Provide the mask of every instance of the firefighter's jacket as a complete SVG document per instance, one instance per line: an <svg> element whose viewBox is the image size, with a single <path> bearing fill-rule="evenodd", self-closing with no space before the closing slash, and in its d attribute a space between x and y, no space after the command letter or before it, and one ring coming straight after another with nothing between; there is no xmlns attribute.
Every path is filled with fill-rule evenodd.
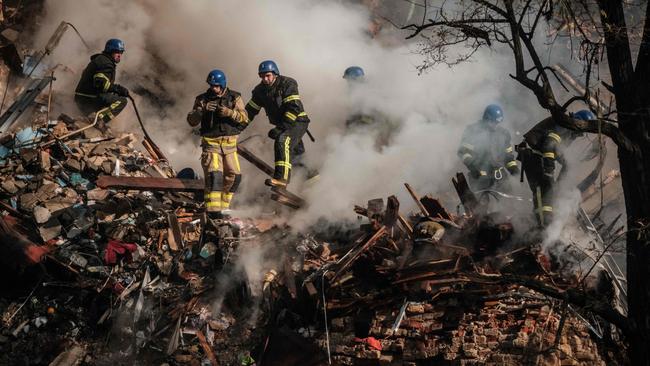
<svg viewBox="0 0 650 366"><path fill-rule="evenodd" d="M119 87L115 83L116 69L116 65L111 56L105 53L101 53L91 56L90 62L84 70L76 88L75 94L86 97L93 98L97 97L100 93L116 92Z"/></svg>
<svg viewBox="0 0 650 366"><path fill-rule="evenodd" d="M239 93L229 88L228 87L222 96L218 96L210 89L196 97L193 109L187 116L188 123L193 126L200 124L200 130L201 136L211 138L225 136L230 136L239 135L245 128L248 124L249 120L243 101ZM206 109L207 103L216 101L218 105L232 110L231 116L220 116L218 109L214 111L209 111Z"/></svg>
<svg viewBox="0 0 650 366"><path fill-rule="evenodd" d="M505 168L513 175L518 170L517 163L514 157L514 150L511 144L511 136L509 132L500 126L490 127L486 121L480 121L467 127L464 132L457 153L472 175L477 176L492 176L495 172Z"/></svg>
<svg viewBox="0 0 650 366"><path fill-rule="evenodd" d="M540 156L542 160L544 175L553 176L555 169L555 162L561 163L563 172L567 169L567 164L562 151L575 139L575 134L570 130L556 124L552 118L547 118L536 125L524 135L524 140L532 154Z"/></svg>
<svg viewBox="0 0 650 366"><path fill-rule="evenodd" d="M309 119L305 111L299 95L297 82L292 78L279 74L273 84L269 86L260 83L252 90L252 99L246 104L246 109L251 122L263 107L271 124L273 124L283 130L287 130L299 123L309 123Z"/></svg>

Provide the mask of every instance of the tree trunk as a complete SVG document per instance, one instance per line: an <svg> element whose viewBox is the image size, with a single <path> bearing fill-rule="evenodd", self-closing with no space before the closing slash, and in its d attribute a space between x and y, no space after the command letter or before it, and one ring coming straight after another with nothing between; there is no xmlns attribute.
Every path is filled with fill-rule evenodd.
<svg viewBox="0 0 650 366"><path fill-rule="evenodd" d="M650 231L646 226L650 225L650 111L648 107L650 87L647 77L635 76L625 16L624 2L620 0L598 0L601 21L603 28L609 69L616 101L617 114L620 131L640 149L639 156L623 149L619 149L619 161L627 214L627 239L626 243L628 299L628 317L632 334L629 340L629 356L632 365L650 365ZM647 61L638 66L640 71L647 71L648 43L650 39L650 20L644 19L643 41L639 49L639 61ZM646 8L646 16L650 14L650 9Z"/></svg>
<svg viewBox="0 0 650 366"><path fill-rule="evenodd" d="M628 304L628 318L631 324L632 336L629 340L630 350L629 354L632 365L650 365L650 229L646 226L650 225L650 142L647 137L650 124L650 116L640 119L636 118L632 121L622 121L621 126L622 131L628 136L633 137L641 148L641 157L619 151L619 160L626 207L628 232L626 245L627 263Z"/></svg>

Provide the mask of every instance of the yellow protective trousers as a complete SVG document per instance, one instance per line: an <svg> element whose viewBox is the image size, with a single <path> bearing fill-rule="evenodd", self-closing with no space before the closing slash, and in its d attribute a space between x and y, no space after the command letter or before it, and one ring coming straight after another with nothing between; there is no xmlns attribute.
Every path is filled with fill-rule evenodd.
<svg viewBox="0 0 650 366"><path fill-rule="evenodd" d="M237 135L233 136L224 136L212 138L203 137L202 148L201 164L203 168L205 180L205 203L207 212L219 212L230 207L233 195L237 190L241 181L241 173L237 150Z"/></svg>

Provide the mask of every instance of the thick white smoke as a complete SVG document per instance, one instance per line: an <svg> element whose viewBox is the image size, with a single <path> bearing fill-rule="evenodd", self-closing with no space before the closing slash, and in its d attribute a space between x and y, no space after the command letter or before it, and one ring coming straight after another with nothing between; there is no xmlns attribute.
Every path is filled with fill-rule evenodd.
<svg viewBox="0 0 650 366"><path fill-rule="evenodd" d="M314 0L288 0L264 2L230 0L158 1L151 0L85 1L83 8L75 0L48 0L44 19L35 43L42 44L62 19L75 24L98 53L107 38L122 38L126 43L127 50L118 69L118 82L128 87L145 86L155 93L164 93L173 105L146 105L146 99L139 99L149 131L168 154L177 170L185 166L199 167L198 137L192 135L184 119L196 95L206 90L205 77L212 68L220 68L227 73L230 87L241 92L247 102L251 90L259 81L256 72L257 64L264 59L275 59L282 73L298 80L303 101L312 121L310 128L318 140L314 145L305 137L308 164L319 168L322 177L318 183L302 190L311 205L294 218L294 224L309 225L321 218L337 221L353 217L352 207L373 198L397 194L406 209L412 205L401 184L408 181L422 194L453 190L450 180L455 172L463 170L456 156L460 136L465 126L478 120L486 104L497 103L503 105L506 116L504 127L529 127L546 116L530 92L517 84L508 75L513 69L510 50L482 50L472 61L450 69L443 66L419 76L415 69L422 59L415 51L418 45L404 41L386 46L368 37L368 9L343 2L325 2ZM345 132L344 122L352 101L342 74L349 65L363 66L367 76L366 92L358 102L383 112L400 127L390 146L378 151L370 134ZM77 74L61 73L55 87L70 98L75 84L90 55L69 31L51 58L51 63L67 64ZM251 140L250 145L268 161L272 161L272 142L265 136L270 126L262 113L241 137L259 134L264 138ZM263 177L250 165L242 163L244 178L240 199L261 191ZM116 126L138 132L136 121L129 107ZM393 39L402 40L406 34L384 26L383 32L395 32ZM513 144L522 139L513 132Z"/></svg>

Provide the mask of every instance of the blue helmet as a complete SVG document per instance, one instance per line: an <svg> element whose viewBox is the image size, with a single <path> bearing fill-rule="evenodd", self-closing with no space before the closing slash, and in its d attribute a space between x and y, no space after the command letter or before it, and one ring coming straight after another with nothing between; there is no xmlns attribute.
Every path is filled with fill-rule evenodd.
<svg viewBox="0 0 650 366"><path fill-rule="evenodd" d="M597 119L595 115L589 110L580 110L572 115L573 119L586 120L593 120Z"/></svg>
<svg viewBox="0 0 650 366"><path fill-rule="evenodd" d="M264 74L262 73L272 72L277 75L279 75L280 74L279 69L274 61L270 60L266 60L262 62L261 62L258 69L258 74Z"/></svg>
<svg viewBox="0 0 650 366"><path fill-rule="evenodd" d="M222 88L226 88L227 84L227 81L226 76L224 72L218 69L213 69L208 75L206 81L210 86L216 86L218 85L222 87Z"/></svg>
<svg viewBox="0 0 650 366"><path fill-rule="evenodd" d="M504 116L502 108L499 105L495 104L490 104L485 108L482 119L485 121L491 121L496 122L498 123L502 121Z"/></svg>
<svg viewBox="0 0 650 366"><path fill-rule="evenodd" d="M343 77L344 79L353 80L360 80L364 78L365 74L362 68L358 66L349 66L344 72Z"/></svg>
<svg viewBox="0 0 650 366"><path fill-rule="evenodd" d="M116 52L123 53L125 50L124 42L122 40L118 39L110 39L106 42L105 47L103 52L111 54Z"/></svg>

